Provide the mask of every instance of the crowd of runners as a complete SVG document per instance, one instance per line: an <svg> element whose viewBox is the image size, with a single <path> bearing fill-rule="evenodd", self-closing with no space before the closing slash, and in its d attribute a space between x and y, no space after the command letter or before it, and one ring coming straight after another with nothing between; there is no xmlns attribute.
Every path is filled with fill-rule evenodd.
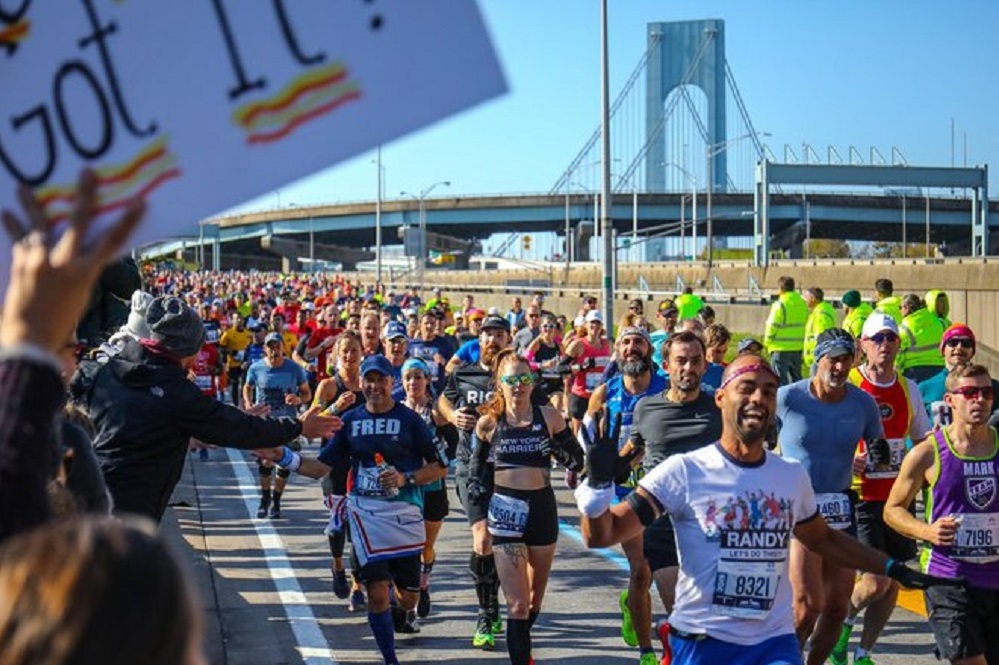
<svg viewBox="0 0 999 665"><path fill-rule="evenodd" d="M949 321L946 293L894 296L890 280L878 280L869 303L856 290L841 294L842 319L817 286L799 291L791 278L782 277L764 329L755 336L734 335L692 289L658 301L634 299L619 322L604 321L596 297L585 296L568 311L552 311L542 293L512 297L508 307L480 307L471 293L452 303L439 289L428 295L351 282L332 274L210 273L148 267L120 328L86 340L69 333L38 351L59 360L71 407L65 413L64 458L54 473L63 492L50 491L45 514L125 513L160 521L183 467L221 445L254 450L260 485L259 519L282 520L282 495L293 472L315 479L327 511L332 594L365 615L384 662L397 664L396 635L420 632L420 619L433 613L434 546L455 492L471 532L468 565L479 617L468 647L493 650L501 639L514 665L533 663L531 631L541 611L559 537L557 482L574 490L585 541L590 548L621 544L631 573L620 594L621 636L640 663L848 663L852 632L860 632L852 663L872 664L878 637L894 610L900 585L923 590L939 656L961 664L999 663L999 445L993 425L996 389L987 369L974 362L976 339L970 327ZM25 591L30 554L72 537L63 525L10 538L0 550L0 641L16 638L39 590ZM114 525L90 521L88 541L115 540ZM38 250L26 226L24 252Z"/></svg>

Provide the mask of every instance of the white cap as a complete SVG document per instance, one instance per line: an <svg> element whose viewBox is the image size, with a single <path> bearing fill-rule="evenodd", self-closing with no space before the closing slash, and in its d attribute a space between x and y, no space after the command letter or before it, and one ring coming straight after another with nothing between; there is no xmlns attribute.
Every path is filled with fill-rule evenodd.
<svg viewBox="0 0 999 665"><path fill-rule="evenodd" d="M869 338L878 333L886 330L894 333L897 335L899 331L897 323L893 317L880 311L875 311L869 315L863 326L861 336L864 338Z"/></svg>
<svg viewBox="0 0 999 665"><path fill-rule="evenodd" d="M585 322L587 323L595 321L602 323L602 316L599 310L593 310L589 311L586 315Z"/></svg>
<svg viewBox="0 0 999 665"><path fill-rule="evenodd" d="M499 308L495 306L493 306L488 309L488 314L490 315L501 316L501 313Z"/></svg>
<svg viewBox="0 0 999 665"><path fill-rule="evenodd" d="M574 327L578 328L582 327L586 324L586 320L584 316L577 316L574 320Z"/></svg>

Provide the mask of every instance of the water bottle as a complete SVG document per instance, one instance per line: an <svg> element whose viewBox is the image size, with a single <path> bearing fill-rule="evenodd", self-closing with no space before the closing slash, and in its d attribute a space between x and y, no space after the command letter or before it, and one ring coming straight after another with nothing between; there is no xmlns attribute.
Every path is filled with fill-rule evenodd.
<svg viewBox="0 0 999 665"><path fill-rule="evenodd" d="M387 463L381 453L375 453L374 459L376 468L378 472L379 477L388 471L395 472L395 469ZM399 491L397 487L387 488L382 487L386 495L391 498L397 496Z"/></svg>

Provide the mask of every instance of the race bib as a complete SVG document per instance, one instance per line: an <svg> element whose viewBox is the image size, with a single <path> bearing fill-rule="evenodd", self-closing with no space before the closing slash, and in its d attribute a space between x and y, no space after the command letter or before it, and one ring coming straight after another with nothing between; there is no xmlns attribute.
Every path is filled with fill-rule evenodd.
<svg viewBox="0 0 999 665"><path fill-rule="evenodd" d="M213 377L210 375L202 375L200 374L195 376L194 383L201 391L210 391L214 390L214 386Z"/></svg>
<svg viewBox="0 0 999 665"><path fill-rule="evenodd" d="M774 561L737 561L721 559L718 564L713 597L713 611L717 614L746 619L760 620L766 617L773 606L781 576L782 562Z"/></svg>
<svg viewBox="0 0 999 665"><path fill-rule="evenodd" d="M354 495L371 498L391 498L379 482L379 472L378 467L359 467L355 475L354 488Z"/></svg>
<svg viewBox="0 0 999 665"><path fill-rule="evenodd" d="M868 479L887 479L897 477L901 466L902 460L906 452L905 439L887 439L890 449L890 464L886 467L874 467L868 458L865 474Z"/></svg>
<svg viewBox="0 0 999 665"><path fill-rule="evenodd" d="M818 493L815 498L817 507L830 527L839 530L849 529L853 524L853 508L849 497L844 493Z"/></svg>
<svg viewBox="0 0 999 665"><path fill-rule="evenodd" d="M949 555L952 559L978 564L984 564L999 561L999 513L970 513L960 515L960 525L955 536L955 544L950 548Z"/></svg>
<svg viewBox="0 0 999 665"><path fill-rule="evenodd" d="M488 509L487 526L490 533L495 536L515 538L521 538L525 532L529 511L529 505L527 501L503 495L495 492L491 497Z"/></svg>

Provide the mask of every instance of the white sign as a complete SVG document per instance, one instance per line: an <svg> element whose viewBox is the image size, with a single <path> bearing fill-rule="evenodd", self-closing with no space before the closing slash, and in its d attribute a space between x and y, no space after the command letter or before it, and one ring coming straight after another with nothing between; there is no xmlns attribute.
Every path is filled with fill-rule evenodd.
<svg viewBox="0 0 999 665"><path fill-rule="evenodd" d="M14 194L18 181L34 187L54 221L64 219L72 203L73 187L81 167L89 165L98 170L101 219L108 219L136 196L146 196L150 208L135 240L136 244L173 235L218 212L365 151L503 92L506 85L475 0L59 0L6 0L0 8L0 203L16 210ZM9 266L9 241L3 233L0 255ZM1 267L0 283L7 279L7 267Z"/></svg>

